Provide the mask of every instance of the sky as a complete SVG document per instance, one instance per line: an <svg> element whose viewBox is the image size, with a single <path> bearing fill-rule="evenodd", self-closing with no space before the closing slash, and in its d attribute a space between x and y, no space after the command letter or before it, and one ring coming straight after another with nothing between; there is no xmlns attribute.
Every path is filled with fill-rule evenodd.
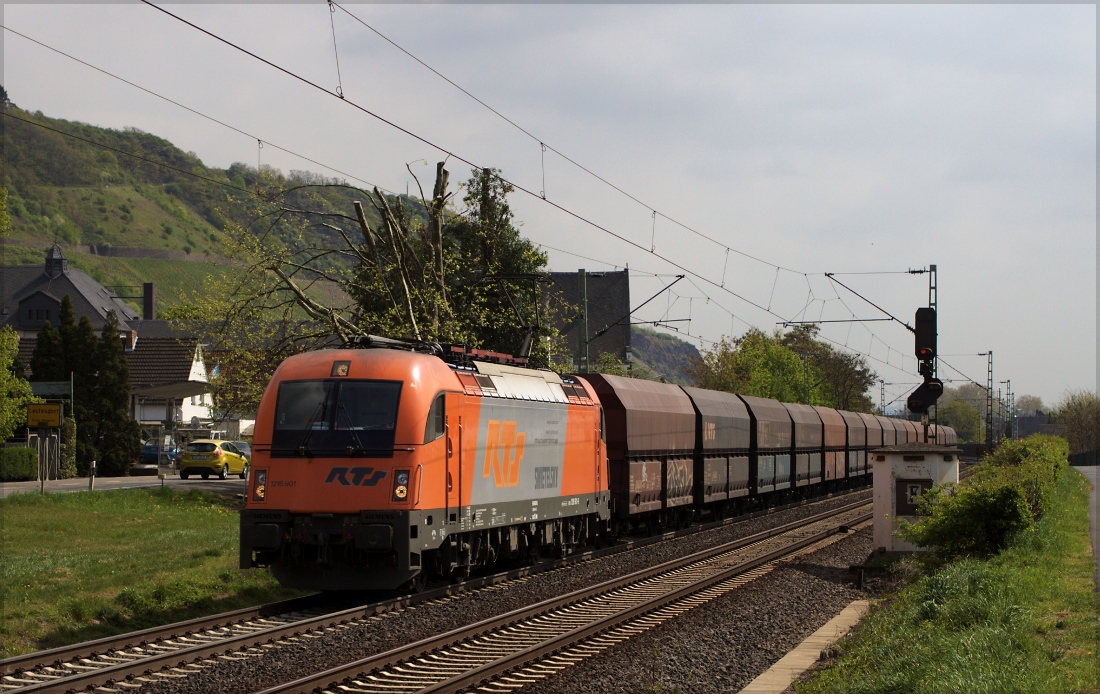
<svg viewBox="0 0 1100 694"><path fill-rule="evenodd" d="M936 265L941 379L986 381L987 352L993 350L996 387L1056 403L1068 389L1097 389L1096 7L1092 5L673 5L347 4L341 9L314 4L168 5L164 8L328 90L342 90L344 101L282 73L144 4L5 4L1 24L249 133L244 136L11 34L3 36L3 84L19 107L110 128L134 127L164 137L214 167L238 162L317 172L397 192L417 191L407 165L430 190L435 162L447 159L452 181L468 179L471 166L493 167L522 189L509 200L523 234L548 252L553 271L631 269L632 306L640 304L682 274L688 276L632 316L639 321L662 321L702 348L755 327L771 332L784 321L895 317L912 324L915 310L929 301L929 275L904 272ZM912 335L898 322L821 323L822 335L840 348L860 352L886 383L888 409L899 408L917 381ZM393 45L397 45L501 114L495 114ZM403 133L354 104L419 137Z"/></svg>

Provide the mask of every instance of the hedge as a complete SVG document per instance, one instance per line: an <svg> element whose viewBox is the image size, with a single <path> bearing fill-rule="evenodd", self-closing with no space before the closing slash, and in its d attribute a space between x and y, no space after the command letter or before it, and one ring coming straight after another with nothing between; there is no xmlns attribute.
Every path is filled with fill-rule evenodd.
<svg viewBox="0 0 1100 694"><path fill-rule="evenodd" d="M37 450L33 448L0 448L0 481L7 482L25 481L37 479L38 465L38 457Z"/></svg>
<svg viewBox="0 0 1100 694"><path fill-rule="evenodd" d="M927 517L915 524L900 520L897 534L904 539L929 550L937 560L951 560L961 557L985 557L1001 552L1015 535L1031 527L1042 517L1049 506L1059 475L1067 465L1068 445L1064 439L1043 435L1033 435L1022 441L1006 441L994 452L985 457L972 475L957 486L936 487L921 498L918 513Z"/></svg>

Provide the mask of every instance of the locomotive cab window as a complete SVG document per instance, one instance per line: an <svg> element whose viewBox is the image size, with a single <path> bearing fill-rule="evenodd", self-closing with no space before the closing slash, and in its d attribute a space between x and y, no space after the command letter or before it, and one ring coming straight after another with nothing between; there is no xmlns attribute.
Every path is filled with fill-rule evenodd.
<svg viewBox="0 0 1100 694"><path fill-rule="evenodd" d="M272 455L281 457L313 455L334 456L392 456L401 386L400 382L389 381L341 380L290 381L281 383L278 392L272 442Z"/></svg>
<svg viewBox="0 0 1100 694"><path fill-rule="evenodd" d="M445 395L441 393L436 396L432 404L428 415L425 432L424 443L429 443L443 436L445 429Z"/></svg>
<svg viewBox="0 0 1100 694"><path fill-rule="evenodd" d="M600 421L600 440L605 443L607 442L606 435L606 423L604 409L602 405L599 407Z"/></svg>

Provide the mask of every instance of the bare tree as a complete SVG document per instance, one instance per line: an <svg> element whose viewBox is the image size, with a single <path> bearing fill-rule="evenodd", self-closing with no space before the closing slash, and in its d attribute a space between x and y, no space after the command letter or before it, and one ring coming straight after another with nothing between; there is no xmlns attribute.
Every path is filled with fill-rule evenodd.
<svg viewBox="0 0 1100 694"><path fill-rule="evenodd" d="M1100 398L1090 390L1067 391L1057 408L1054 420L1063 435L1069 443L1071 454L1095 451L1100 450Z"/></svg>
<svg viewBox="0 0 1100 694"><path fill-rule="evenodd" d="M448 190L449 172L439 163L430 200L421 193L420 201L386 196L377 188L367 191L341 183L306 181L287 189L270 191L248 222L226 227L226 246L234 264L171 316L202 331L221 367L215 385L217 401L230 411L243 412L255 407L276 364L288 355L304 350L348 344L358 335L373 334L431 342L460 343L514 353L532 343L532 337L554 339L548 318L552 311L536 280L545 275L546 256L523 238L512 224L506 197L510 190L493 170L476 171L466 185L465 210L454 210ZM343 210L315 191L341 189L351 196ZM550 353L545 341L535 340L536 349Z"/></svg>

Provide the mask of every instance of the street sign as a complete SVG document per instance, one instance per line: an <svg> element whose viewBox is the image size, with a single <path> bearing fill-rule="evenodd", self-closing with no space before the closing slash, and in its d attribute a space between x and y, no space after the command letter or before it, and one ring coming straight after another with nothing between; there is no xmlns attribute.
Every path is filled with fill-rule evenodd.
<svg viewBox="0 0 1100 694"><path fill-rule="evenodd" d="M33 395L40 397L59 397L63 396L67 398L71 396L72 383L69 381L38 381L30 383Z"/></svg>
<svg viewBox="0 0 1100 694"><path fill-rule="evenodd" d="M62 407L61 403L51 404L52 403L38 404L33 403L28 405L27 416L27 426L30 428L57 428L61 427Z"/></svg>

